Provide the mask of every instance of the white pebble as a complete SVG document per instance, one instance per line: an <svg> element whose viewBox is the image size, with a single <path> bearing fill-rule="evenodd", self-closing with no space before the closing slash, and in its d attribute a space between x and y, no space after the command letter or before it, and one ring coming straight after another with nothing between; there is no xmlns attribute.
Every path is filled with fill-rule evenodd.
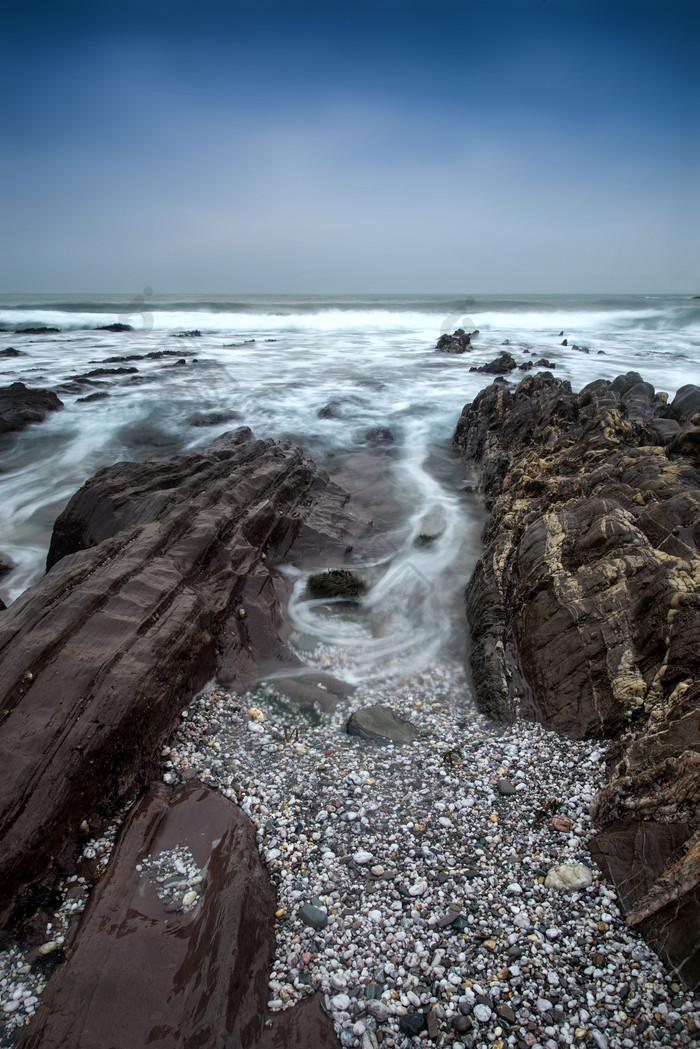
<svg viewBox="0 0 700 1049"><path fill-rule="evenodd" d="M356 863L360 865L364 865L370 863L373 858L373 854L365 850L359 850L354 854L353 858Z"/></svg>

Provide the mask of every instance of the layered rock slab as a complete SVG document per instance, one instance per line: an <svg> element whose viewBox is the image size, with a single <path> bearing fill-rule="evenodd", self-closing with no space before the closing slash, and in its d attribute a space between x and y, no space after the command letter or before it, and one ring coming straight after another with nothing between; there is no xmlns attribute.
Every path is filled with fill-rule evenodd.
<svg viewBox="0 0 700 1049"><path fill-rule="evenodd" d="M49 979L41 1006L19 1045L24 1049L92 1049L97 1046L125 1049L146 1045L163 1049L222 1046L228 1049L335 1049L338 1045L330 1019L321 1010L318 996L273 1017L267 1013L269 962L275 947L274 921L275 893L257 852L255 826L239 808L209 788L195 782L177 790L155 783L130 813L118 837L108 869L93 892L66 961ZM190 912L168 913L147 862L185 845L204 874L198 901Z"/></svg>
<svg viewBox="0 0 700 1049"><path fill-rule="evenodd" d="M160 746L194 692L215 675L232 688L244 689L262 672L300 664L279 638L280 598L271 568L279 560L328 557L341 561L360 525L346 513L347 493L332 483L295 445L256 440L245 427L222 437L202 452L156 463L122 463L102 471L75 495L55 525L47 575L0 615L0 759L4 771L0 786L0 879L4 888L0 917L5 921L17 890L44 875L50 859L93 808L130 790L145 765L158 760Z"/></svg>
<svg viewBox="0 0 700 1049"><path fill-rule="evenodd" d="M568 384L547 373L526 377L516 389L497 381L465 408L453 440L467 462L480 470L480 487L491 515L483 536L485 548L467 590L467 612L473 634L471 664L476 694L486 712L509 722L521 714L576 738L615 737L609 756L610 782L595 802L595 818L615 836L600 845L603 854L617 847L620 861L607 864L617 885L644 884L644 891L626 895L630 922L638 925L693 987L700 979L700 872L694 835L700 825L700 491L697 461L697 387L684 387L670 404L636 373L592 383L576 395ZM621 825L633 838L647 820L677 826L676 834L656 839L667 849L660 869L658 847L646 878L640 878L635 852L618 836ZM682 925L692 930L694 949L677 934Z"/></svg>

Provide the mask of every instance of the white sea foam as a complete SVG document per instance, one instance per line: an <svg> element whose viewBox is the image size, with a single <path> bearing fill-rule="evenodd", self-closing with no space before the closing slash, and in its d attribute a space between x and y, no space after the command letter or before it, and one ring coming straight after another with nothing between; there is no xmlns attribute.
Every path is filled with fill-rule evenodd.
<svg viewBox="0 0 700 1049"><path fill-rule="evenodd" d="M66 304L29 302L12 309L5 299L0 319L8 328L45 325L62 328L60 334L0 336L0 351L12 345L21 356L0 356L0 385L20 380L31 386L57 389L65 408L21 433L1 436L3 466L0 517L2 552L19 566L3 579L2 598L11 600L41 574L53 520L72 493L101 467L121 459L162 457L204 446L224 431L246 423L259 437L290 438L330 465L349 450L371 450L365 435L375 426L389 427L395 438L386 461L386 479L405 511L389 557L364 565L374 584L357 618L329 616L297 594L290 607L297 628L352 648L353 673L359 678L380 674L394 659L409 670L427 659L448 640L455 599L478 552L478 524L469 520L457 477L446 468L438 479L433 468L436 451L445 463L459 413L493 377L471 371L501 353L505 341L520 364L546 357L577 390L593 379L635 370L672 396L685 382L700 382L700 340L698 303L660 300L462 300L424 297L402 301L250 300L234 303L187 300L161 304L152 313L138 303L131 314L117 301ZM459 325L480 330L470 353L455 357L435 351L436 336ZM121 320L134 326L130 333L85 330ZM78 381L73 378L98 368L135 368ZM413 542L422 532L437 535L433 544L417 549ZM109 394L104 400L80 401L94 392ZM175 337L197 328L202 337ZM110 358L135 356L141 359L109 363Z"/></svg>

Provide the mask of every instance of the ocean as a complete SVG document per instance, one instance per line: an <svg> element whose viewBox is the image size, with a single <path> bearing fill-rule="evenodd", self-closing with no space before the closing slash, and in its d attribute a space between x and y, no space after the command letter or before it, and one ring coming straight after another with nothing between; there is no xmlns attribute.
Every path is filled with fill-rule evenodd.
<svg viewBox="0 0 700 1049"><path fill-rule="evenodd" d="M289 614L299 633L331 643L355 641L348 677L359 679L427 664L444 646L454 642L455 609L478 553L483 514L478 501L464 491L471 479L451 453L450 442L461 410L494 377L469 371L502 353L504 343L519 363L546 357L576 391L592 380L635 370L671 397L684 383L700 383L700 301L689 296L283 296L159 295L146 288L139 296L0 296L0 383L55 389L66 407L20 433L1 435L0 554L16 566L0 579L0 595L8 604L42 574L53 521L76 489L100 468L120 460L165 457L201 448L227 430L247 424L258 437L294 440L357 494L358 504L371 515L372 493L381 490L392 511L384 516L383 543L360 554L360 567L371 580L371 619L324 615L303 597L304 572L296 565L284 567L294 585ZM455 357L435 351L437 337L458 327L479 331L470 353ZM131 324L128 332L95 331L99 325ZM58 327L55 333L21 334L17 328ZM431 535L433 542L416 546L419 535ZM79 380L74 378L102 368L108 371ZM12 346L19 356L1 355Z"/></svg>

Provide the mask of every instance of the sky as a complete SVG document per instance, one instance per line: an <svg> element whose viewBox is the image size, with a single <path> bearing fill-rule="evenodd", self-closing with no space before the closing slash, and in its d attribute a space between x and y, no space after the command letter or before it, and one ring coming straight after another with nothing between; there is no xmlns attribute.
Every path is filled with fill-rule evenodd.
<svg viewBox="0 0 700 1049"><path fill-rule="evenodd" d="M0 239L0 290L9 293L139 292L282 293L700 293L700 7L695 0L385 0L286 1L150 0L42 2L5 0L0 18Z"/></svg>

